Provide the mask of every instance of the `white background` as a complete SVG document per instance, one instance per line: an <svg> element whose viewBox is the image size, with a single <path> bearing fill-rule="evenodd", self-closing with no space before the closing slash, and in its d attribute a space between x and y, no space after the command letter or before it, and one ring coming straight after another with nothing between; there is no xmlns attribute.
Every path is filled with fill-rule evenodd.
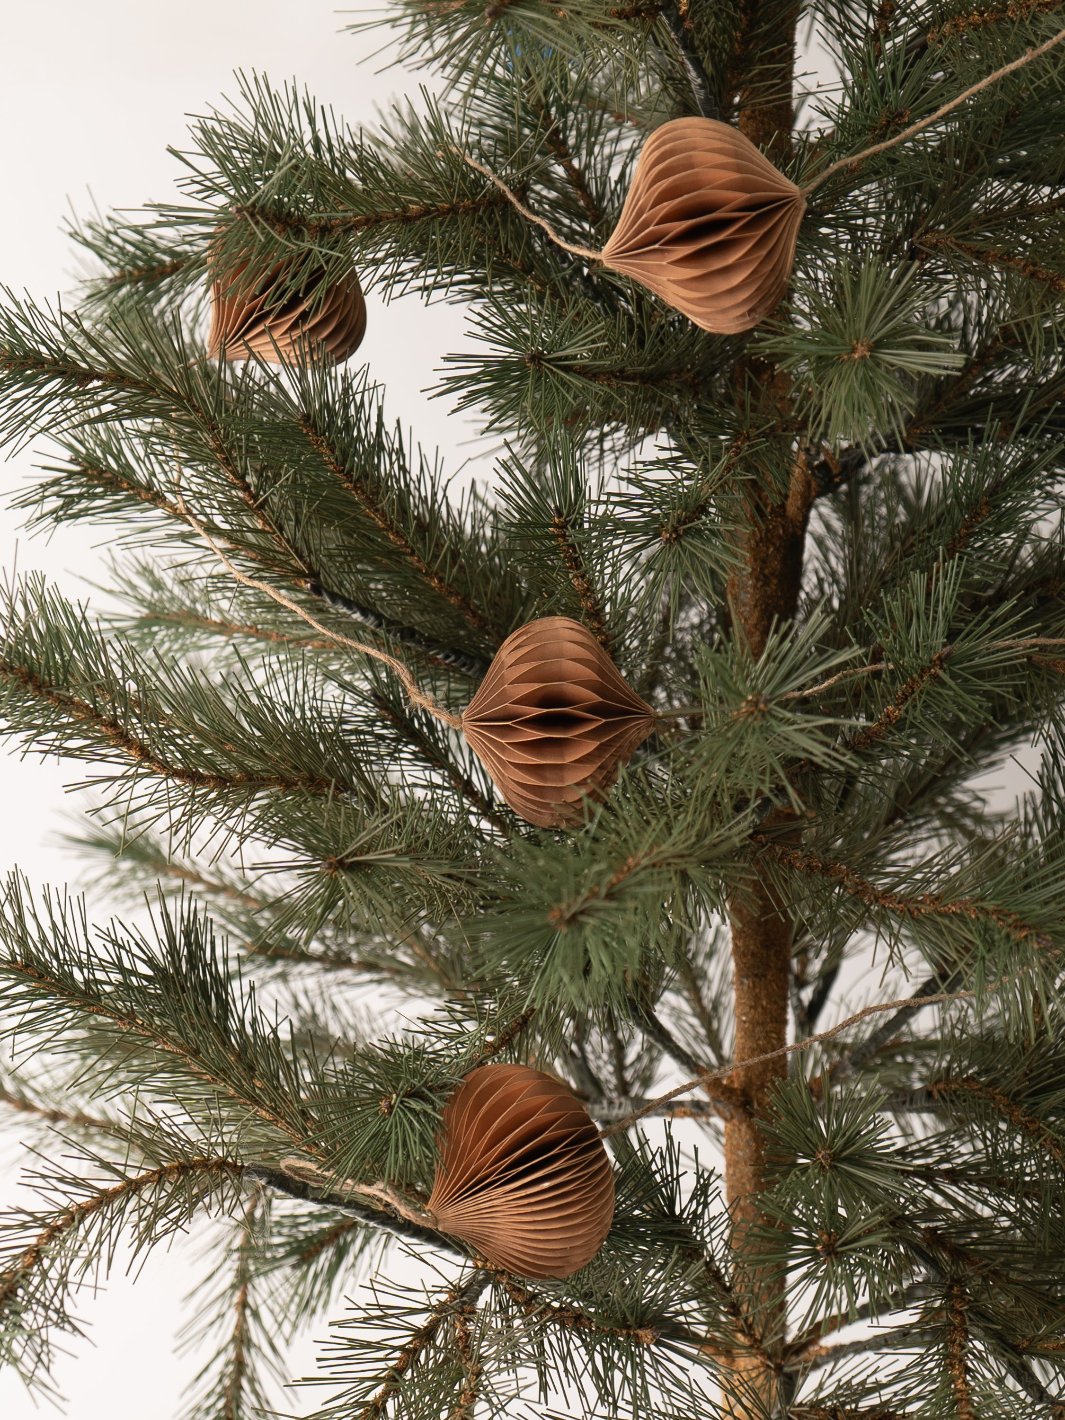
<svg viewBox="0 0 1065 1420"><path fill-rule="evenodd" d="M373 121L377 108L414 81L397 69L377 73L385 59L368 60L383 36L341 34L347 16L321 0L185 0L166 6L135 0L53 0L39 4L0 0L0 53L5 58L0 104L5 202L0 231L0 283L45 301L74 286L82 256L60 229L67 214L131 207L172 197L180 166L165 149L185 146L187 114L200 114L237 92L234 69L259 70L278 85L293 77L355 125ZM191 1357L175 1359L172 1340L186 1317L181 1300L200 1275L194 1249L179 1241L167 1252L153 1255L135 1288L118 1270L98 1297L85 1296L78 1313L90 1322L88 1341L76 1343L58 1370L58 1382L74 1420L162 1420L178 1412L180 1390L195 1370ZM444 352L460 348L462 323L457 309L406 298L385 309L372 294L368 299L368 333L359 353L388 392L388 412L413 426L424 445L441 445L451 472L469 455L469 427L448 419L446 406L423 395ZM79 797L67 794L86 766L19 758L0 744L0 874L18 864L36 883L75 879L79 866L57 842ZM103 579L107 544L93 545L91 527L28 539L6 506L43 456L40 443L0 468L0 568L41 569L75 598L95 596L86 583ZM41 1412L11 1373L0 1371L0 1414L7 1420L25 1420ZM0 1145L0 1208L15 1199L25 1153ZM284 1409L301 1412L326 1399L322 1393L287 1398ZM293 1370L306 1375L314 1361L309 1346L293 1359ZM97 916L107 906L96 894Z"/></svg>

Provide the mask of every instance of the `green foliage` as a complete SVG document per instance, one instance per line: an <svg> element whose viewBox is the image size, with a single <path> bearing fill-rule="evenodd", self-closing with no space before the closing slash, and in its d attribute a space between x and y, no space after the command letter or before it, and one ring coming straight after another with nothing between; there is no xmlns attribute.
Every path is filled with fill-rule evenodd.
<svg viewBox="0 0 1065 1420"><path fill-rule="evenodd" d="M923 308L928 296L915 282L913 269L890 270L864 257L836 267L827 274L828 284L821 289L813 286L796 290L797 323L755 342L756 347L779 357L780 365L796 374L798 411L807 411L811 441L881 441L886 435L902 441L904 420L917 403L917 380L960 371L965 359L953 350L954 336L935 329Z"/></svg>
<svg viewBox="0 0 1065 1420"><path fill-rule="evenodd" d="M805 9L839 74L805 95L783 168L803 183L846 159L811 195L788 297L749 337L706 334L634 282L560 248L462 156L484 162L569 244L600 249L615 225L645 134L702 106L769 143L790 78L777 68L795 13L783 0L632 4L397 0L386 17L406 61L432 64L439 85L357 129L299 90L244 76L235 100L196 117L182 151L179 201L75 227L96 272L62 312L8 295L0 309L0 437L49 441L48 467L17 498L35 526L107 526L115 541L108 611L74 605L33 576L6 585L0 609L0 721L22 750L77 760L95 801L75 837L122 919L94 926L87 905L10 880L0 899L0 1119L39 1149L31 1206L0 1223L0 1357L45 1391L57 1347L81 1326L73 1304L128 1245L136 1259L185 1230L201 1233L205 1274L187 1340L204 1363L187 1396L189 1420L275 1414L290 1339L328 1326L317 1390L290 1401L323 1420L466 1420L498 1414L825 1420L1054 1419L1065 1384L1063 1040L1065 435L1065 46L995 82L908 141L862 156L1056 31L1054 5L815 0ZM607 1132L618 1191L614 1225L599 1255L571 1278L531 1281L482 1265L425 1218L446 1098L469 1069L490 1061L528 1063L564 1078ZM461 715L503 639L534 616L579 619L657 713L654 733L572 832L538 831L511 812L461 735ZM208 361L204 335L212 281L240 266L276 273L279 303L355 271L367 289L464 303L470 345L442 355L438 396L498 439L498 458L466 490L395 419L367 369ZM750 1123L746 1078L732 1069L735 981L728 928L757 893L763 931L787 913L795 1050L745 1146L764 1171L751 1225L720 1160ZM1034 742L1041 760L1016 806L990 806L983 786ZM870 1013L810 1040L857 1005Z"/></svg>
<svg viewBox="0 0 1065 1420"><path fill-rule="evenodd" d="M761 1245L767 1256L780 1266L780 1253L803 1309L796 1325L800 1333L828 1314L855 1317L862 1301L889 1309L889 1300L911 1276L911 1261L898 1226L899 1217L917 1211L918 1201L905 1164L888 1136L891 1128L882 1097L870 1085L837 1085L819 1105L812 1096L806 1081L800 1077L778 1091L770 1131L771 1145L781 1159L781 1174L767 1211L779 1230L766 1235Z"/></svg>
<svg viewBox="0 0 1065 1420"><path fill-rule="evenodd" d="M149 1163L139 1169L102 1156L86 1145L75 1151L69 1142L63 1164L48 1164L29 1176L39 1203L36 1208L5 1214L0 1254L4 1325L0 1340L4 1362L16 1368L30 1387L50 1392L49 1373L56 1356L57 1334L77 1335L81 1328L73 1307L74 1295L107 1274L121 1240L134 1258L183 1229L207 1207L232 1207L241 1170L232 1160L193 1147L160 1119L153 1130L164 1162Z"/></svg>
<svg viewBox="0 0 1065 1420"><path fill-rule="evenodd" d="M220 1278L214 1269L188 1299L194 1316L181 1341L189 1350L202 1350L207 1342L215 1342L217 1349L190 1384L190 1403L185 1413L189 1420L217 1420L228 1412L229 1420L250 1420L269 1405L268 1379L280 1380L284 1373L274 1317L265 1315L258 1293L262 1279L256 1275L256 1258L263 1245L263 1199L253 1195L225 1247L227 1267ZM218 1250L217 1241L210 1254L213 1266L217 1267ZM225 1409L219 1408L220 1396Z"/></svg>

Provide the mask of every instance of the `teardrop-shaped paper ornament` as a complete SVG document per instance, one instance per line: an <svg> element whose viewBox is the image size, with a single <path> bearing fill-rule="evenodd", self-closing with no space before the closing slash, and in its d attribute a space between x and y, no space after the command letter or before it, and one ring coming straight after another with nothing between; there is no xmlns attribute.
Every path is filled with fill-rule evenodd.
<svg viewBox="0 0 1065 1420"><path fill-rule="evenodd" d="M786 292L806 197L740 131L724 123L698 116L667 121L644 142L618 224L600 255L605 265L640 282L704 330L730 335L751 329L774 309Z"/></svg>
<svg viewBox="0 0 1065 1420"><path fill-rule="evenodd" d="M562 827L581 822L585 797L599 801L611 787L620 767L653 729L653 711L624 681L613 662L587 629L569 618L554 616L530 622L505 639L462 718L462 730L508 804L523 818L538 827Z"/></svg>
<svg viewBox="0 0 1065 1420"><path fill-rule="evenodd" d="M339 363L349 358L362 342L366 327L366 310L362 290L354 272L323 288L321 280L311 279L279 300L286 272L283 264L275 264L255 280L244 263L229 274L217 277L212 286L212 317L207 350L211 357L238 360L256 356L276 364L301 364L326 359Z"/></svg>
<svg viewBox="0 0 1065 1420"><path fill-rule="evenodd" d="M614 1185L611 1165L601 1138L585 1108L564 1085L541 1072L525 1066L495 1064L476 1068L460 1083L444 1109L441 1149L428 1208L441 1230L466 1242L495 1266L533 1278L564 1278L590 1262L609 1231L614 1212Z"/></svg>

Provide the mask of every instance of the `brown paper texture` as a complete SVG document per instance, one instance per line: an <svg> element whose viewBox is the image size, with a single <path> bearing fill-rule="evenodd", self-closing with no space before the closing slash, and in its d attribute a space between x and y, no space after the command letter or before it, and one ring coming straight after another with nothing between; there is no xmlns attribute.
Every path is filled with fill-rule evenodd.
<svg viewBox="0 0 1065 1420"><path fill-rule="evenodd" d="M669 121L656 129L644 143L618 225L601 253L605 265L640 282L703 329L718 334L740 333L760 323L782 299L790 276L806 198L740 131L716 120L692 117Z"/></svg>
<svg viewBox="0 0 1065 1420"><path fill-rule="evenodd" d="M495 1266L533 1278L564 1277L584 1266L598 1251L610 1227L614 1208L613 1172L604 1145L587 1112L565 1085L532 1068L514 1065L487 1065L474 1070L460 1083L444 1110L441 1150L428 1207L443 1231L467 1242Z"/></svg>
<svg viewBox="0 0 1065 1420"><path fill-rule="evenodd" d="M625 682L610 658L587 629L567 617L547 617L531 622L506 639L461 720L464 734L508 804L524 819L540 827L570 826L581 822L585 796L597 801L606 795L621 766L653 728L653 711Z"/></svg>
<svg viewBox="0 0 1065 1420"><path fill-rule="evenodd" d="M326 358L338 364L349 358L360 345L366 330L366 310L362 290L354 273L330 286L322 295L314 283L279 303L276 296L284 271L278 264L255 280L244 264L230 275L217 277L212 286L212 313L207 352L213 358L239 360L255 356L276 364L302 364Z"/></svg>

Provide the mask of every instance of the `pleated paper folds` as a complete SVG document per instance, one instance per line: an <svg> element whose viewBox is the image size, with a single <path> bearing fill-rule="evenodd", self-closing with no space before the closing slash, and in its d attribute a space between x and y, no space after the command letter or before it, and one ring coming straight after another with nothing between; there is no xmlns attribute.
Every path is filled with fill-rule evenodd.
<svg viewBox="0 0 1065 1420"><path fill-rule="evenodd" d="M272 363L297 364L326 359L339 363L349 358L362 342L366 327L366 310L361 287L354 273L323 288L320 281L311 280L279 300L285 269L277 263L255 280L243 264L230 275L217 277L212 286L212 317L207 349L210 357L237 360L257 356Z"/></svg>
<svg viewBox="0 0 1065 1420"><path fill-rule="evenodd" d="M739 131L717 120L693 117L670 120L656 129L644 143L618 225L601 253L604 264L637 280L704 330L725 335L749 330L772 311L783 297L791 272L805 201L802 191L787 178Z"/></svg>
<svg viewBox="0 0 1065 1420"><path fill-rule="evenodd" d="M562 1278L585 1266L598 1251L609 1230L614 1212L614 1177L604 1145L585 1109L566 1086L533 1068L498 1064L478 1067L461 1082L444 1109L441 1151L428 1207L441 1230L466 1242L495 1266L532 1278Z"/></svg>
<svg viewBox="0 0 1065 1420"><path fill-rule="evenodd" d="M653 711L623 680L612 660L585 628L571 619L556 616L537 619L506 638L462 718L462 730L508 804L525 820L540 827L568 826L581 822L583 798L602 799L614 781L620 766L653 729Z"/></svg>

